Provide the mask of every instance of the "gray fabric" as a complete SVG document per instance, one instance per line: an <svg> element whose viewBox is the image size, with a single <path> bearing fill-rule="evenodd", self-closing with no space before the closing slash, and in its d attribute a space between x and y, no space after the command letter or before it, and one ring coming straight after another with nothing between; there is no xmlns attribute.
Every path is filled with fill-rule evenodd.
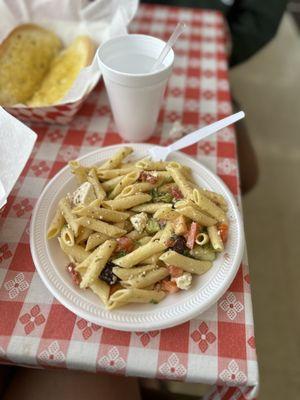
<svg viewBox="0 0 300 400"><path fill-rule="evenodd" d="M232 66L245 61L252 56L269 42L275 35L287 4L287 0L142 0L142 2L150 3L165 4L175 6L213 9L221 11L227 19L231 32L233 45L230 60L230 65Z"/></svg>

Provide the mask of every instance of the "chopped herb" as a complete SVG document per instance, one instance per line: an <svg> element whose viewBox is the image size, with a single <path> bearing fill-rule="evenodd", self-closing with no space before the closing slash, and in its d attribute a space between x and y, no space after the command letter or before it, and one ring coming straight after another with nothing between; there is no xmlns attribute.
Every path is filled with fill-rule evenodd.
<svg viewBox="0 0 300 400"><path fill-rule="evenodd" d="M158 221L153 218L152 218L150 219L149 219L146 225L146 229L147 233L152 234L153 234L159 231L160 230L160 226L158 222Z"/></svg>
<svg viewBox="0 0 300 400"><path fill-rule="evenodd" d="M127 254L128 253L124 250L122 250L117 253L116 254L116 258L120 258L126 256Z"/></svg>
<svg viewBox="0 0 300 400"><path fill-rule="evenodd" d="M158 192L157 188L155 188L151 190L150 193L152 197L153 202L160 202L171 203L173 198L173 197L170 193L166 192Z"/></svg>
<svg viewBox="0 0 300 400"><path fill-rule="evenodd" d="M193 257L193 258L205 261L214 261L216 257L216 253L215 252L211 245L208 243L202 246L198 245L194 246L193 250L191 252L191 257Z"/></svg>
<svg viewBox="0 0 300 400"><path fill-rule="evenodd" d="M190 251L187 249L186 248L183 252L183 255L187 257L190 257Z"/></svg>
<svg viewBox="0 0 300 400"><path fill-rule="evenodd" d="M154 299L151 299L149 303L154 304L158 304L158 301Z"/></svg>

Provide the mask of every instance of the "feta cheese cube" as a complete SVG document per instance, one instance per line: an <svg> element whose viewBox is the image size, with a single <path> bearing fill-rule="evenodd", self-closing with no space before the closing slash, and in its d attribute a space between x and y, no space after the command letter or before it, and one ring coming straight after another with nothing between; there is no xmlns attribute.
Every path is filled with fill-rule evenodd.
<svg viewBox="0 0 300 400"><path fill-rule="evenodd" d="M187 290L191 287L192 279L192 274L188 272L184 272L180 277L174 278L175 281L178 288L183 290Z"/></svg>
<svg viewBox="0 0 300 400"><path fill-rule="evenodd" d="M134 228L140 233L145 229L148 219L148 217L146 213L144 212L142 212L131 217L130 220Z"/></svg>
<svg viewBox="0 0 300 400"><path fill-rule="evenodd" d="M95 192L93 186L90 182L85 182L79 186L75 191L73 194L73 204L76 206L81 204L82 205L89 205L92 201L96 200L96 197Z"/></svg>

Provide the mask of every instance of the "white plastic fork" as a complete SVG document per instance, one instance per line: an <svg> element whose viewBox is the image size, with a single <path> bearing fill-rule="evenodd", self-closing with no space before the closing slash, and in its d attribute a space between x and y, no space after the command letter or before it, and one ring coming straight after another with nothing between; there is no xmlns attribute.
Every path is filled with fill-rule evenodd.
<svg viewBox="0 0 300 400"><path fill-rule="evenodd" d="M220 130L232 124L245 117L245 113L242 111L234 114L197 130L189 134L168 146L164 147L158 146L153 147L148 151L153 161L164 161L168 156L171 152L179 150L189 146L202 140L210 135L215 133Z"/></svg>

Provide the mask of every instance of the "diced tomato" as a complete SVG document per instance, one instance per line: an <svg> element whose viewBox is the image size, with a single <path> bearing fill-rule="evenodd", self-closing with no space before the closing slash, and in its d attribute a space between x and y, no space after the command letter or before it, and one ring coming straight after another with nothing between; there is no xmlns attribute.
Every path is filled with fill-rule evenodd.
<svg viewBox="0 0 300 400"><path fill-rule="evenodd" d="M75 285L79 286L81 281L81 277L78 271L75 270L76 265L73 263L69 263L67 267L67 271L69 272L73 282L74 282Z"/></svg>
<svg viewBox="0 0 300 400"><path fill-rule="evenodd" d="M142 171L141 172L138 180L140 181L147 182L151 184L153 184L157 183L158 179L157 177L153 175L150 172Z"/></svg>
<svg viewBox="0 0 300 400"><path fill-rule="evenodd" d="M132 251L134 247L134 242L132 239L125 236L124 236L117 239L117 246L115 250L117 252L124 250L125 251L128 253Z"/></svg>
<svg viewBox="0 0 300 400"><path fill-rule="evenodd" d="M110 295L111 295L117 291L124 288L122 286L120 283L116 283L116 284L110 286Z"/></svg>
<svg viewBox="0 0 300 400"><path fill-rule="evenodd" d="M183 269L179 267L171 265L170 266L169 264L168 269L172 278L176 278L182 276L183 274Z"/></svg>
<svg viewBox="0 0 300 400"><path fill-rule="evenodd" d="M177 200L179 200L183 198L183 196L181 192L177 186L172 186L170 190L171 195Z"/></svg>
<svg viewBox="0 0 300 400"><path fill-rule="evenodd" d="M218 231L223 243L227 243L226 242L228 238L228 225L224 223L220 223L218 227Z"/></svg>
<svg viewBox="0 0 300 400"><path fill-rule="evenodd" d="M179 288L177 286L175 281L167 280L162 280L162 289L167 292L170 293L175 293L179 291Z"/></svg>
<svg viewBox="0 0 300 400"><path fill-rule="evenodd" d="M168 238L164 243L164 244L167 248L175 246L174 245L175 241L176 240L172 238Z"/></svg>
<svg viewBox="0 0 300 400"><path fill-rule="evenodd" d="M188 233L186 244L186 245L189 249L193 249L197 235L199 231L199 224L195 222L192 222L191 225L190 229Z"/></svg>

